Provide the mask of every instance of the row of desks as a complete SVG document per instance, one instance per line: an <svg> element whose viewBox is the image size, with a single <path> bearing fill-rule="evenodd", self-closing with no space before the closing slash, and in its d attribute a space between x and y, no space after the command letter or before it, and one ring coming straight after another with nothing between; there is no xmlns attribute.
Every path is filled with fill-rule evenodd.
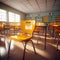
<svg viewBox="0 0 60 60"><path fill-rule="evenodd" d="M48 26L43 23L37 23L36 26L40 26L44 28L45 34L44 46L45 50L46 48L46 37L47 31L47 27L49 27L55 31L57 32L57 27L60 27L60 26L55 24L56 25L52 25ZM18 26L9 26L11 27L7 26L9 27L5 27L4 31L6 28L7 31L11 29L10 28L12 29L12 27L15 31L15 27L18 28L16 27L21 28ZM0 26L0 30L1 32L1 27L4 27L2 26L4 25ZM60 32L60 31L59 30L59 32Z"/></svg>

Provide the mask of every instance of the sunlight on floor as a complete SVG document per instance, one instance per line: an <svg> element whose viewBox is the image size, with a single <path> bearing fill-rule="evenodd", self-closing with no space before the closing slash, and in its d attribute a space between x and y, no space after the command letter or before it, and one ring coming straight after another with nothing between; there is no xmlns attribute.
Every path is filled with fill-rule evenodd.
<svg viewBox="0 0 60 60"><path fill-rule="evenodd" d="M48 43L50 45L56 48L57 50L57 45L56 44ZM60 50L60 44L58 47L58 50Z"/></svg>
<svg viewBox="0 0 60 60"><path fill-rule="evenodd" d="M50 58L49 54L45 51L41 50L37 48L35 48L38 55L40 55L46 58ZM24 49L23 45L21 43L17 42L15 42L15 45L22 49ZM31 51L34 52L33 47L32 46L27 44L26 48ZM28 53L29 53L29 51L25 51Z"/></svg>
<svg viewBox="0 0 60 60"><path fill-rule="evenodd" d="M8 48L9 46L8 41L3 38L1 38L1 40L5 45L4 46L0 46L0 55L1 57L5 56L8 52ZM12 40L10 49L13 50L14 48L14 41Z"/></svg>

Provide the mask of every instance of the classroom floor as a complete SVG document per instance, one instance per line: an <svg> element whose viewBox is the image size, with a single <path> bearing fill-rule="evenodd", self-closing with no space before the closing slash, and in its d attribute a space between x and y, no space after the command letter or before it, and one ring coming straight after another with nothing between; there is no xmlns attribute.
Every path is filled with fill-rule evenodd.
<svg viewBox="0 0 60 60"><path fill-rule="evenodd" d="M27 47L26 46L27 50L26 48L25 60L60 60L60 40L59 42L58 51L57 48L56 43L57 43L55 39L56 38L51 37L51 34L50 36L48 32L47 35L47 40L46 45L46 49L44 49L44 42L45 36L44 38L44 33L39 32L41 33L39 35L35 34L34 35L34 36L31 40L33 41L36 51L36 55L34 52L31 42L28 42ZM23 52L23 48L24 50L23 44L20 42L18 42L14 41L14 45L13 49L10 50L9 60L22 60ZM7 60L7 54L5 57L1 58L0 59L1 60ZM38 44L37 42L38 39Z"/></svg>

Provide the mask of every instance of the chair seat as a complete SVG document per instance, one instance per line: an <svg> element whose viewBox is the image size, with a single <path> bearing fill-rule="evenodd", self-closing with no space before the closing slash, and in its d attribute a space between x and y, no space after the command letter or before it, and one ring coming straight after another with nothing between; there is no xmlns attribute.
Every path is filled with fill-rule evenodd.
<svg viewBox="0 0 60 60"><path fill-rule="evenodd" d="M10 40L20 41L19 42L28 40L33 36L29 36L22 34L18 35L12 36L9 37Z"/></svg>

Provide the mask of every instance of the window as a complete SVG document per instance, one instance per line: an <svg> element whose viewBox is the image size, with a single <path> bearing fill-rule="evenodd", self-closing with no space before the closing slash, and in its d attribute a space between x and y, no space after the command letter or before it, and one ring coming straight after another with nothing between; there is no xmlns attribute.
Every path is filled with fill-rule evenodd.
<svg viewBox="0 0 60 60"><path fill-rule="evenodd" d="M16 14L15 15L15 22L20 22L20 15Z"/></svg>
<svg viewBox="0 0 60 60"><path fill-rule="evenodd" d="M12 13L14 12L9 12L9 22L20 22L20 15L18 14Z"/></svg>
<svg viewBox="0 0 60 60"><path fill-rule="evenodd" d="M2 9L0 9L0 21L7 21L7 11L6 11Z"/></svg>
<svg viewBox="0 0 60 60"><path fill-rule="evenodd" d="M0 21L3 22L7 22L7 18L8 18L9 18L9 22L20 22L20 15L18 14L16 14L12 12L8 12L9 14L9 16L7 17L7 11L2 9L0 9Z"/></svg>
<svg viewBox="0 0 60 60"><path fill-rule="evenodd" d="M14 22L14 13L10 12L9 13L9 22Z"/></svg>

